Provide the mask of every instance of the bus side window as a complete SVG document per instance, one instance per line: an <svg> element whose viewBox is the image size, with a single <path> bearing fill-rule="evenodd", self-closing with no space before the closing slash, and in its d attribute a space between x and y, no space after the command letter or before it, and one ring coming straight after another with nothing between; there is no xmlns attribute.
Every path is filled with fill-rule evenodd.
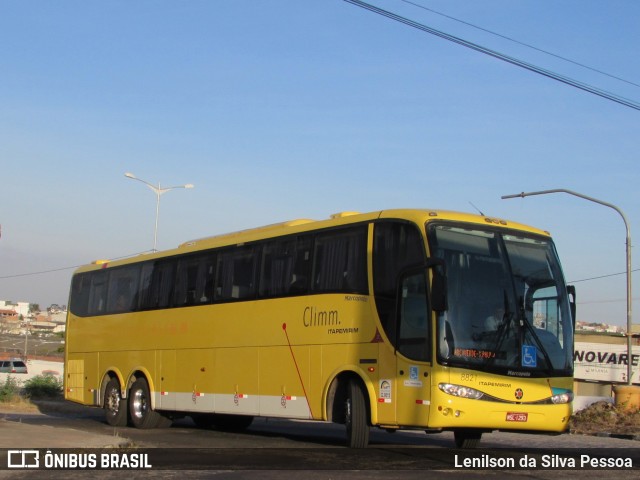
<svg viewBox="0 0 640 480"><path fill-rule="evenodd" d="M216 259L215 254L210 254L205 258L200 267L198 278L197 297L196 301L201 304L210 303L213 301L214 293Z"/></svg>
<svg viewBox="0 0 640 480"><path fill-rule="evenodd" d="M311 275L312 262L311 261L312 257L311 252L312 252L313 238L310 236L297 237L295 248L295 257L291 276L288 283L288 293L294 295L307 294L309 289L309 283Z"/></svg>
<svg viewBox="0 0 640 480"><path fill-rule="evenodd" d="M104 314L106 307L107 285L107 271L100 271L98 272L94 272L91 276L91 282L87 312L89 316Z"/></svg>
<svg viewBox="0 0 640 480"><path fill-rule="evenodd" d="M159 274L157 278L157 308L169 308L172 304L172 299L175 286L176 262L174 259L159 265L158 272Z"/></svg>
<svg viewBox="0 0 640 480"><path fill-rule="evenodd" d="M213 268L211 255L201 255L181 259L178 264L178 268L176 286L176 296L175 307L186 306L208 303L212 300L213 289L212 285L213 277Z"/></svg>
<svg viewBox="0 0 640 480"><path fill-rule="evenodd" d="M295 238L287 238L270 242L264 245L259 294L263 298L301 294L306 293L308 289L308 284L310 261L310 251L311 241L309 237L299 237Z"/></svg>
<svg viewBox="0 0 640 480"><path fill-rule="evenodd" d="M259 247L249 246L247 247L237 248L223 252L218 255L215 294L214 299L217 301L224 301L250 299L255 296L255 266L257 263L256 258L259 253Z"/></svg>
<svg viewBox="0 0 640 480"><path fill-rule="evenodd" d="M170 258L169 260L150 263L152 271L150 274L145 268L145 274L150 276L150 280L143 278L143 285L141 304L141 309L146 309L167 308L171 306L173 292L174 290L174 282L176 266L176 261ZM148 287L144 285L145 282L149 282Z"/></svg>
<svg viewBox="0 0 640 480"><path fill-rule="evenodd" d="M366 258L366 226L359 226L346 229L337 230L319 234L316 238L314 257L312 290L317 293L324 292L367 293Z"/></svg>
<svg viewBox="0 0 640 480"><path fill-rule="evenodd" d="M270 297L281 296L287 292L288 281L292 274L292 270L294 261L295 245L295 239L287 239L285 240L269 242L263 248L263 254L259 293L260 297Z"/></svg>
<svg viewBox="0 0 640 480"><path fill-rule="evenodd" d="M91 275L87 273L83 274L78 274L73 277L70 299L70 308L73 314L82 317L87 315L90 295L91 281Z"/></svg>
<svg viewBox="0 0 640 480"><path fill-rule="evenodd" d="M139 309L143 310L149 307L150 303L151 289L154 267L154 261L148 261L143 263L141 271L139 286L137 303Z"/></svg>
<svg viewBox="0 0 640 480"><path fill-rule="evenodd" d="M133 304L138 290L138 284L141 267L140 263L135 265L115 268L109 271L109 285L107 313L124 313L132 311L137 306Z"/></svg>

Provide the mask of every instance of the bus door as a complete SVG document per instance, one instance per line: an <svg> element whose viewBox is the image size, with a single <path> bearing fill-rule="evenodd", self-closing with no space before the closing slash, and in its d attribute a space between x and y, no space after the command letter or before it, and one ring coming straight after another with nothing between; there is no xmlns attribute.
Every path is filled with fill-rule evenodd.
<svg viewBox="0 0 640 480"><path fill-rule="evenodd" d="M426 426L429 415L431 392L430 388L431 378L431 347L429 313L426 283L426 273L424 269L410 271L401 276L398 291L396 337L396 417L398 425Z"/></svg>

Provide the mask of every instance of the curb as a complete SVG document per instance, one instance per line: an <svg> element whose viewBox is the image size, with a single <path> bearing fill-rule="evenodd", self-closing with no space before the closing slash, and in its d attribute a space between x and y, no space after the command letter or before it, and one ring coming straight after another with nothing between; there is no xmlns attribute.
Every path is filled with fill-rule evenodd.
<svg viewBox="0 0 640 480"><path fill-rule="evenodd" d="M572 435L595 436L595 437L610 438L622 439L627 440L640 441L640 433L636 434L620 434L605 432L588 433L584 433L578 432L571 430L569 433Z"/></svg>
<svg viewBox="0 0 640 480"><path fill-rule="evenodd" d="M594 436L622 439L640 441L640 434L616 434L604 432L600 432L602 433L598 433Z"/></svg>

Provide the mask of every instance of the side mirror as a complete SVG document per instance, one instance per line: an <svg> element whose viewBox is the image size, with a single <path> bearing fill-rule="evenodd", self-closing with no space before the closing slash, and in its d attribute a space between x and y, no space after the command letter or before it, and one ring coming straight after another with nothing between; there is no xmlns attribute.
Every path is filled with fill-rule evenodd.
<svg viewBox="0 0 640 480"><path fill-rule="evenodd" d="M447 287L445 267L446 265L444 260L436 258L429 258L427 261L427 268L432 270L431 293L431 308L438 313L442 313L448 310L447 291Z"/></svg>

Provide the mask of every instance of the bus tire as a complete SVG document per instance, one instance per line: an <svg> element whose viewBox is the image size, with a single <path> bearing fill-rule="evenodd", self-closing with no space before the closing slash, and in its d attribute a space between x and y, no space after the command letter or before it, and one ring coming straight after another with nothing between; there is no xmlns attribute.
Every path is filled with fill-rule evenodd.
<svg viewBox="0 0 640 480"><path fill-rule="evenodd" d="M146 379L141 377L134 382L129 392L129 411L131 422L136 428L147 429L156 428L162 422L163 418L160 414L151 408L151 400L149 387Z"/></svg>
<svg viewBox="0 0 640 480"><path fill-rule="evenodd" d="M107 384L105 389L103 406L105 411L105 417L108 424L112 426L121 427L127 425L127 400L122 398L120 384L117 378L111 378Z"/></svg>
<svg viewBox="0 0 640 480"><path fill-rule="evenodd" d="M173 418L164 414L160 413L159 414L160 419L159 417L157 424L156 423L156 428L168 428L172 426L173 422Z"/></svg>
<svg viewBox="0 0 640 480"><path fill-rule="evenodd" d="M359 383L354 380L350 380L348 386L347 397L345 403L345 422L347 438L347 445L351 448L364 448L368 445L370 429L368 419L367 407L364 393Z"/></svg>
<svg viewBox="0 0 640 480"><path fill-rule="evenodd" d="M462 449L473 449L478 447L481 440L482 432L472 431L459 430L454 432L454 436L456 447Z"/></svg>

